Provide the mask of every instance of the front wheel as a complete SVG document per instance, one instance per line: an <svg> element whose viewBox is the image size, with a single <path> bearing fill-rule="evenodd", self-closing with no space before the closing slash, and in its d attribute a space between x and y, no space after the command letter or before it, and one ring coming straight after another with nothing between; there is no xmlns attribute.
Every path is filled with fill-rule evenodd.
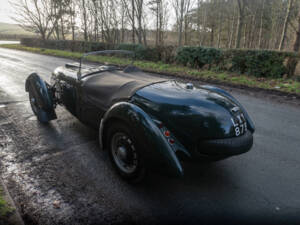
<svg viewBox="0 0 300 225"><path fill-rule="evenodd" d="M107 144L109 152L110 158L119 175L124 179L130 182L137 183L142 181L145 176L145 169L142 157L140 152L141 148L139 143L133 132L124 124L119 122L112 124L108 131L108 142Z"/></svg>
<svg viewBox="0 0 300 225"><path fill-rule="evenodd" d="M46 124L49 122L48 116L46 111L42 109L42 108L38 103L37 99L34 95L32 90L29 90L29 99L32 110L35 115L36 115L39 122Z"/></svg>

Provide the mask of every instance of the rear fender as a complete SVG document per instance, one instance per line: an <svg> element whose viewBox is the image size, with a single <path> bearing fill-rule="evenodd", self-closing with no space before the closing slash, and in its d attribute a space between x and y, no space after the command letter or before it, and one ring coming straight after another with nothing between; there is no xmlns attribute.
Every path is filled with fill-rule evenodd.
<svg viewBox="0 0 300 225"><path fill-rule="evenodd" d="M53 95L52 91L47 83L41 79L39 75L35 73L31 73L26 80L25 87L26 92L32 91L33 94L39 106L43 109L44 113L41 113L44 115L39 115L44 118L39 118L43 121L49 121L57 118L54 109L54 105Z"/></svg>
<svg viewBox="0 0 300 225"><path fill-rule="evenodd" d="M202 85L201 87L207 90L210 90L219 93L221 95L226 97L230 99L237 105L238 105L243 112L247 121L247 125L249 130L253 133L255 132L255 126L252 120L249 115L245 109L241 104L239 101L226 91L220 88L214 86L206 85Z"/></svg>
<svg viewBox="0 0 300 225"><path fill-rule="evenodd" d="M167 171L176 176L183 176L183 170L181 164L178 159L174 151L169 144L164 136L150 116L137 106L133 104L124 102L114 104L107 112L101 121L99 136L100 144L102 148L105 148L105 134L109 125L108 121L115 120L120 120L124 122L129 125L131 129L133 129L138 136L137 138L141 139L144 144L143 155L148 160L145 160L148 167L154 167L155 162L161 162L167 166Z"/></svg>

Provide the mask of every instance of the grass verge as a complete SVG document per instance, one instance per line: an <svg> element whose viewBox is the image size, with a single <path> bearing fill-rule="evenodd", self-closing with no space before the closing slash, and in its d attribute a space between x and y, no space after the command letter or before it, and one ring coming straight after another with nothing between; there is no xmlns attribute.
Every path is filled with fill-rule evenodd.
<svg viewBox="0 0 300 225"><path fill-rule="evenodd" d="M241 74L233 74L228 72L209 70L199 70L177 65L170 64L166 64L161 62L154 62L138 60L134 62L136 66L145 71L170 75L187 78L198 79L202 81L208 81L215 82L223 84L228 84L238 86L244 86L252 88L259 88L267 90L274 90L286 93L295 94L300 95L300 82L292 79L283 79L259 78L247 75ZM14 44L3 44L5 45L0 45L0 47L25 51L47 55L75 59L79 59L83 54L79 52L74 52L59 50L48 49L28 47L22 45ZM104 56L91 56L87 57L88 61L103 63L105 62L122 66L128 65L131 61L129 59L116 57Z"/></svg>
<svg viewBox="0 0 300 225"><path fill-rule="evenodd" d="M0 220L6 220L4 219L8 217L7 216L11 214L11 213L15 210L11 208L6 201L4 197L4 192L1 187L0 185Z"/></svg>

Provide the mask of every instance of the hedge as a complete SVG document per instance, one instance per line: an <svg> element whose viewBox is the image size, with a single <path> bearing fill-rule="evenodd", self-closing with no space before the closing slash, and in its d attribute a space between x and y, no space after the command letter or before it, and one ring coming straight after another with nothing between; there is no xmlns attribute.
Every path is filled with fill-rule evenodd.
<svg viewBox="0 0 300 225"><path fill-rule="evenodd" d="M223 70L227 70L244 74L247 74L260 77L282 78L285 74L290 75L294 74L295 67L299 58L299 54L292 52L288 52L265 50L255 50L233 49L220 49L204 47L183 47L178 49L176 57L177 63L195 68L202 68L207 65L209 69L213 66L216 68Z"/></svg>
<svg viewBox="0 0 300 225"><path fill-rule="evenodd" d="M293 76L299 57L298 53L288 52L265 50L224 49L220 49L209 47L184 47L178 48L174 46L148 47L137 44L124 44L114 45L98 42L73 41L67 40L45 40L29 38L21 38L21 44L31 47L35 47L83 52L96 51L111 49L117 49L134 51L137 59L153 61L162 61L166 63L175 63L200 69L206 67L209 69L215 69L224 70L261 77L265 77L280 78L286 75Z"/></svg>
<svg viewBox="0 0 300 225"><path fill-rule="evenodd" d="M223 56L224 64L228 63L232 64L229 70L241 73L245 73L259 77L266 77L279 78L286 74L291 74L293 69L287 62L293 59L298 59L298 54L291 52L285 52L266 50L237 50L227 50L223 51Z"/></svg>
<svg viewBox="0 0 300 225"><path fill-rule="evenodd" d="M81 41L61 40L46 40L31 38L24 38L22 39L21 40L21 44L26 46L33 47L46 48L50 49L67 50L74 52L84 52L97 51L109 49L113 47L114 46L105 43L97 42L87 42Z"/></svg>
<svg viewBox="0 0 300 225"><path fill-rule="evenodd" d="M135 51L137 59L153 61L162 61L168 63L172 63L175 61L176 47L174 46L167 46L152 48L137 44L123 44L115 45L98 42L73 41L69 40L46 40L31 38L21 38L21 44L30 47L34 47L54 49L63 50L68 50L74 52L83 52L98 51L110 49L115 49Z"/></svg>
<svg viewBox="0 0 300 225"><path fill-rule="evenodd" d="M214 48L198 47L183 47L178 49L176 57L176 61L181 64L188 66L200 68L204 67L205 65L209 65L209 69L213 64L217 65L220 63L222 55L222 50Z"/></svg>

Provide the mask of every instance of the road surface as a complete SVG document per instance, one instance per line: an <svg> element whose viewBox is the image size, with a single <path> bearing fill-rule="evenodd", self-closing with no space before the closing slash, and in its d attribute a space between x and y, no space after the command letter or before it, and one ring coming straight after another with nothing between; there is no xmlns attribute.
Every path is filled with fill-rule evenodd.
<svg viewBox="0 0 300 225"><path fill-rule="evenodd" d="M121 224L126 222L133 224L211 224L219 222L223 224L231 223L242 224L266 224L295 224L300 222L300 106L286 104L266 96L232 90L232 94L238 98L248 111L256 125L255 141L253 149L249 153L215 163L185 164L185 177L178 179L165 177L158 174L151 174L145 183L135 186L130 185L120 179L115 173L105 152L99 149L97 142L97 132L83 125L60 106L57 110L58 119L45 126L38 123L30 108L27 94L24 90L25 79L29 73L36 71L48 82L51 72L56 67L70 61L65 59L0 48L0 156L2 176L27 223L48 225L57 224Z"/></svg>

